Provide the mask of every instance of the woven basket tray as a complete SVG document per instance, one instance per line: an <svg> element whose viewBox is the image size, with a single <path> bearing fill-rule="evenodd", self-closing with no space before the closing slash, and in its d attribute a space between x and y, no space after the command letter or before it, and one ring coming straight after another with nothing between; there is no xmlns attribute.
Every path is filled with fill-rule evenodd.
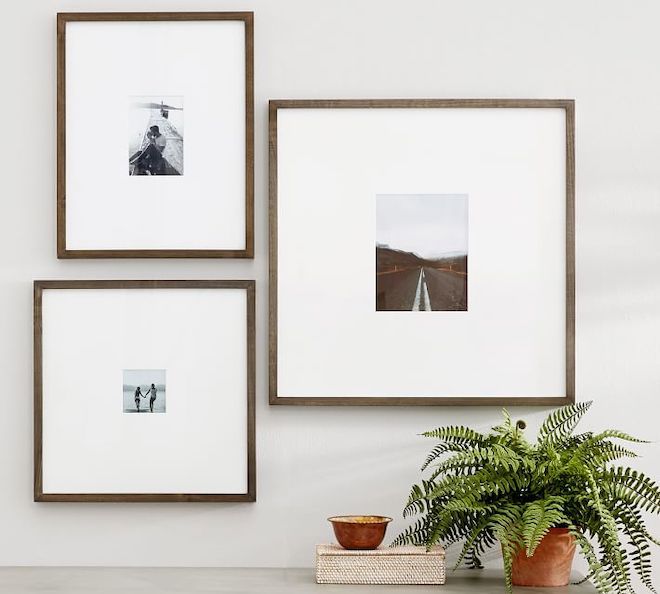
<svg viewBox="0 0 660 594"><path fill-rule="evenodd" d="M424 547L405 546L392 548L381 548L373 550L347 550L337 545L317 545L316 556L316 583L335 584L387 584L432 585L445 584L445 555L442 547L433 547L429 553Z"/></svg>

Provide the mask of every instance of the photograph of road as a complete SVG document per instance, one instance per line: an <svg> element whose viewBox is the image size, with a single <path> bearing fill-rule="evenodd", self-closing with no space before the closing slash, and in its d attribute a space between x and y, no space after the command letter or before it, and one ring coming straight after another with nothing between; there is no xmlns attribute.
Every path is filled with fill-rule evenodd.
<svg viewBox="0 0 660 594"><path fill-rule="evenodd" d="M464 194L445 195L376 195L376 311L467 311L468 196Z"/></svg>

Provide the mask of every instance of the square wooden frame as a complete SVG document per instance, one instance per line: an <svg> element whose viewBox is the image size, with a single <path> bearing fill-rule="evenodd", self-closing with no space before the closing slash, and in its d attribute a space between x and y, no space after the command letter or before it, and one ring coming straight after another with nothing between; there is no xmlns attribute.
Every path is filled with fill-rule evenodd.
<svg viewBox="0 0 660 594"><path fill-rule="evenodd" d="M90 13L58 13L57 18L57 257L61 259L106 258L254 258L254 53L253 12L104 12ZM66 120L66 23L74 22L114 21L118 22L137 21L243 21L245 25L245 215L245 249L112 249L74 250L66 248Z"/></svg>
<svg viewBox="0 0 660 594"><path fill-rule="evenodd" d="M567 99L370 99L350 100L270 100L269 105L269 265L269 402L273 405L310 405L327 406L350 405L354 406L373 405L402 406L457 405L523 405L558 406L573 403L575 399L575 150L575 101ZM293 397L279 394L277 381L278 347L278 145L277 115L279 109L325 109L443 108L552 108L565 110L566 138L565 168L566 174L565 262L566 270L565 321L566 347L565 352L565 395L545 397L522 396L500 397L477 396L473 397L375 397L353 396L321 397Z"/></svg>
<svg viewBox="0 0 660 594"><path fill-rule="evenodd" d="M34 285L34 330L34 501L39 502L256 502L256 447L255 424L255 281L251 280L48 280L35 280ZM246 360L247 374L247 492L234 494L200 494L136 493L123 494L115 493L43 493L42 440L43 417L42 330L42 292L49 289L245 289L247 298L247 311L246 322L247 344Z"/></svg>

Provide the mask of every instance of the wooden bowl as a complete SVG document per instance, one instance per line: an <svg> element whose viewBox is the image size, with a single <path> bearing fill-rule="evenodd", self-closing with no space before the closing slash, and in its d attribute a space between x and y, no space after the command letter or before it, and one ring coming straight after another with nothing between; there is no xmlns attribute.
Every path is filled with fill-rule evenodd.
<svg viewBox="0 0 660 594"><path fill-rule="evenodd" d="M388 523L392 521L392 518L381 516L365 515L357 516L335 516L328 519L332 524L335 535L340 545L345 549L358 550L365 550L376 549L383 541Z"/></svg>

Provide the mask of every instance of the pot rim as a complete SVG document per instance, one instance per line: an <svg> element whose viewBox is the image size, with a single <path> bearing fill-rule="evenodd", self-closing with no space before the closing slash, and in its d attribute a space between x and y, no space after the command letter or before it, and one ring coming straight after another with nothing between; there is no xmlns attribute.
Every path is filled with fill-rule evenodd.
<svg viewBox="0 0 660 594"><path fill-rule="evenodd" d="M378 515L342 515L340 516L332 516L327 518L328 522L334 523L356 525L363 525L386 524L394 520L390 517Z"/></svg>

